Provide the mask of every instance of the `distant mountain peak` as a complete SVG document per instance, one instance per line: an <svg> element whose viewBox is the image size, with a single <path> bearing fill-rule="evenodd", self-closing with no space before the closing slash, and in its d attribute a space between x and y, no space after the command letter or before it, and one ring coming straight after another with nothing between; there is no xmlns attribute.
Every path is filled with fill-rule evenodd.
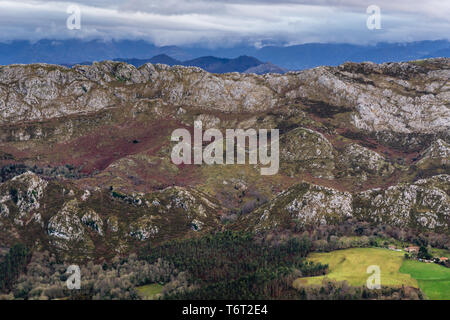
<svg viewBox="0 0 450 320"><path fill-rule="evenodd" d="M244 73L252 73L260 75L262 74L271 73L285 74L288 70L280 67L269 62L267 62L251 68L247 69Z"/></svg>
<svg viewBox="0 0 450 320"><path fill-rule="evenodd" d="M182 62L178 60L173 58L166 54L158 54L160 55L153 56L148 62L155 64L157 63L171 65L169 66L180 64L182 64Z"/></svg>

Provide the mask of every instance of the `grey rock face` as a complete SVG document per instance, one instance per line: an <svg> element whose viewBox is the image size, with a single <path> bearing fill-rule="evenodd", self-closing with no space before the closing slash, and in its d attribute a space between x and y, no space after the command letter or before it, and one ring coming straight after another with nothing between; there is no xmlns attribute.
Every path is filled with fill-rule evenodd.
<svg viewBox="0 0 450 320"><path fill-rule="evenodd" d="M0 184L0 216L7 218L14 219L14 223L21 226L28 223L32 220L42 225L43 225L42 219L40 214L38 211L41 207L41 201L48 183L32 172L28 172L15 177L7 184Z"/></svg>
<svg viewBox="0 0 450 320"><path fill-rule="evenodd" d="M450 224L450 198L448 193L450 189L450 175L440 175L429 179L420 180L414 183L405 183L392 186L386 189L373 189L366 191L352 194L347 192L341 192L330 188L304 183L296 185L281 193L269 203L259 208L251 215L244 217L244 221L251 221L250 225L257 230L272 228L285 223L295 222L305 226L318 226L322 224L335 224L351 217L365 221L387 224L403 228L407 227L422 230L432 230L440 232L449 232Z"/></svg>
<svg viewBox="0 0 450 320"><path fill-rule="evenodd" d="M430 160L433 161L437 160L440 164L445 165L450 165L450 145L441 139L437 139L422 153L421 158L418 162L418 165L426 164L425 163Z"/></svg>
<svg viewBox="0 0 450 320"><path fill-rule="evenodd" d="M320 133L306 128L298 128L293 130L292 130L281 137L280 142L281 147L280 152L280 160L286 172L289 173L292 168L285 166L292 163L295 170L301 170L310 172L313 176L320 177L332 178L333 176L331 172L334 168L334 149L330 142Z"/></svg>
<svg viewBox="0 0 450 320"><path fill-rule="evenodd" d="M366 180L368 174L376 174L382 176L388 176L392 174L395 168L390 163L386 161L384 157L376 152L356 144L353 143L346 146L339 156L339 165L344 168L345 174L352 176L360 176L364 180Z"/></svg>
<svg viewBox="0 0 450 320"><path fill-rule="evenodd" d="M292 187L276 196L272 201L258 209L250 215L243 218L250 221L249 228L254 228L257 230L269 229L275 227L284 223L295 222L303 226L317 226L323 224L331 224L336 223L352 216L352 195L347 192L342 192L329 188L306 183L302 183Z"/></svg>
<svg viewBox="0 0 450 320"><path fill-rule="evenodd" d="M436 230L448 230L450 225L450 198L448 194L448 190L450 183L450 176L446 175L441 175L428 179L424 179L410 184L406 183L393 186L383 190L379 189L369 190L356 195L354 201L354 208L355 216L376 222L381 222L401 227L411 227Z"/></svg>
<svg viewBox="0 0 450 320"><path fill-rule="evenodd" d="M333 106L352 108L351 121L356 128L370 132L381 132L386 131L403 134L417 133L430 134L450 131L450 111L449 107L450 91L450 59L435 59L428 62L428 68L414 63L382 64L347 64L337 67L320 67L300 72L290 72L284 75L268 74L262 76L233 73L221 75L210 74L198 68L147 64L137 69L131 65L115 62L95 63L91 66L76 66L71 69L46 64L5 66L0 68L0 123L47 119L66 115L88 113L137 101L144 98L162 98L165 102L175 105L231 112L256 112L268 110L299 98L323 102Z"/></svg>

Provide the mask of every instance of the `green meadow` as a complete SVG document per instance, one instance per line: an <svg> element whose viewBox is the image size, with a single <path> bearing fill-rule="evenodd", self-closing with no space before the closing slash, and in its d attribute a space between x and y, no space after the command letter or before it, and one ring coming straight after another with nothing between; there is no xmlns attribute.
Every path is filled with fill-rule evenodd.
<svg viewBox="0 0 450 320"><path fill-rule="evenodd" d="M138 287L136 287L136 289L143 300L153 300L157 294L161 293L163 286L159 284L153 283L155 284L150 284Z"/></svg>
<svg viewBox="0 0 450 320"><path fill-rule="evenodd" d="M350 285L357 286L364 286L370 274L366 273L367 267L371 265L379 265L381 272L381 284L384 286L400 286L402 285L420 288L428 299L436 300L441 299L450 300L450 269L433 263L426 263L413 260L408 260L404 258L404 252L398 252L380 248L355 248L323 253L313 253L308 256L308 260L329 265L329 274L322 276L299 278L294 281L294 287L309 285L320 285L325 277L339 281L346 280Z"/></svg>
<svg viewBox="0 0 450 320"><path fill-rule="evenodd" d="M400 269L400 272L409 274L417 280L420 288L429 299L436 300L450 300L450 269L437 264L431 263L429 264L412 260L405 260Z"/></svg>
<svg viewBox="0 0 450 320"><path fill-rule="evenodd" d="M366 285L367 278L371 275L366 272L368 267L372 265L379 265L381 272L381 284L385 286L401 286L402 284L414 287L418 287L417 281L408 274L398 272L404 260L404 253L378 248L354 248L324 253L313 253L308 256L308 260L329 265L329 274L322 276L300 278L294 281L294 285L310 285L321 284L325 277L339 281L346 281L353 286L359 286Z"/></svg>

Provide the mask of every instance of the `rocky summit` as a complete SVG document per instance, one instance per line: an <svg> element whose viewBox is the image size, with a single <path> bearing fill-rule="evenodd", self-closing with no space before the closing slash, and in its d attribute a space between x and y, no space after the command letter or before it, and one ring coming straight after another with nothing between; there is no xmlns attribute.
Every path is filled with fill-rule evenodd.
<svg viewBox="0 0 450 320"><path fill-rule="evenodd" d="M232 73L212 74L198 68L146 63L138 68L130 64L109 61L68 67L45 64L0 66L0 246L9 247L18 240L75 260L106 259L133 252L146 242L162 243L168 240L190 238L213 231L235 229L256 231L281 229L294 223L307 228L337 224L350 219L376 224L382 223L402 228L450 235L450 58L440 58L400 63L345 63L336 67L323 67L281 74ZM171 160L171 133L178 128L193 130L194 121L202 121L204 129L280 129L280 169L276 175L262 177L259 164L207 165L175 165Z"/></svg>

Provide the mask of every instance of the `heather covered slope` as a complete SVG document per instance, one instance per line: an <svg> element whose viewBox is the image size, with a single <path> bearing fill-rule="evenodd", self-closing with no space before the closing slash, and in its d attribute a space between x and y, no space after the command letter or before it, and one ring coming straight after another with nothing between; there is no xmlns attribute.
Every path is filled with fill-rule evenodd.
<svg viewBox="0 0 450 320"><path fill-rule="evenodd" d="M146 64L138 68L121 62L104 62L70 68L43 64L2 66L0 70L0 210L1 245L9 245L18 239L82 259L88 257L109 257L134 250L141 244L191 236L228 227L258 230L282 227L292 222L313 226L338 223L348 218L449 234L450 219L449 164L450 122L450 59L430 59L406 63L370 64L347 63L337 67L321 67L282 75L228 74L210 74L198 68ZM192 128L195 120L202 120L204 128L280 129L280 170L276 176L261 176L259 167L254 165L174 165L170 159L172 131L177 128Z"/></svg>

